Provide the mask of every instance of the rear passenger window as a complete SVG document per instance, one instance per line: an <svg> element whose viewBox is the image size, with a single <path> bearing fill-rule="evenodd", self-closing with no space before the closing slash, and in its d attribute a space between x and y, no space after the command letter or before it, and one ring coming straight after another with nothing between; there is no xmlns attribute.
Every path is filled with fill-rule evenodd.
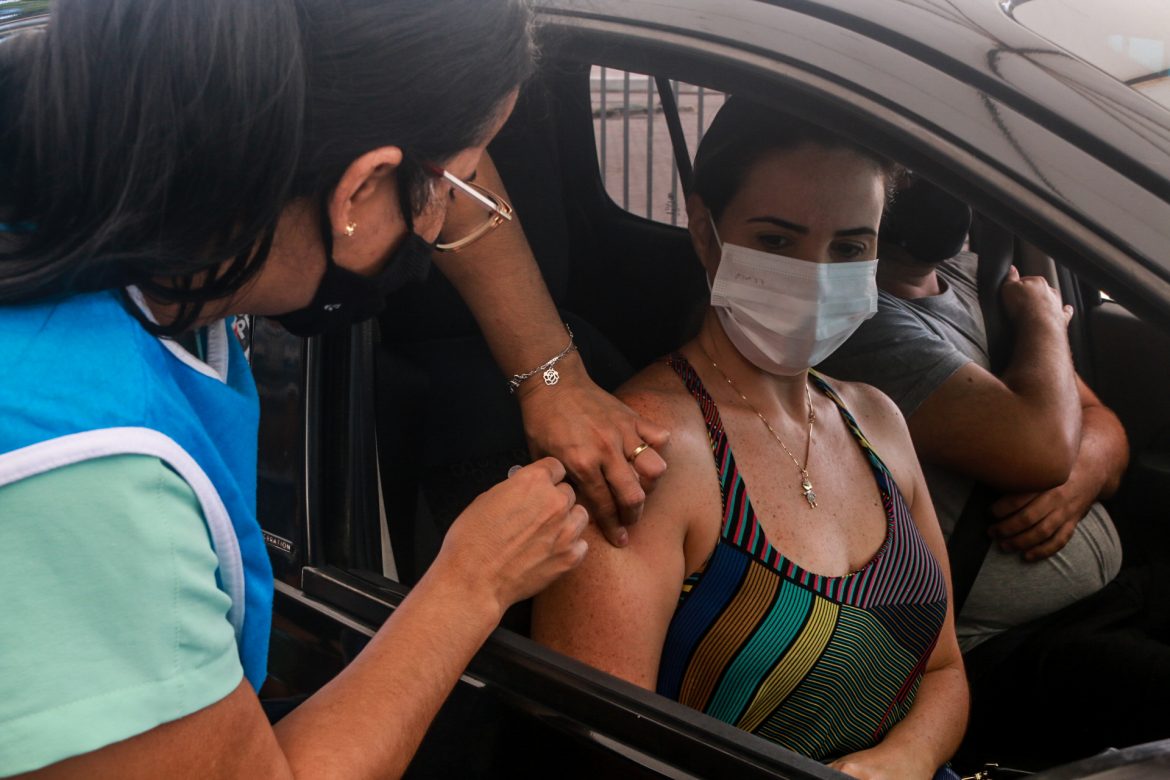
<svg viewBox="0 0 1170 780"><path fill-rule="evenodd" d="M592 104L597 152L604 185L612 201L633 214L666 224L684 226L687 222L684 198L667 126L653 76L595 66L591 73ZM671 81L689 151L692 157L703 134L725 99L724 93L676 81Z"/></svg>

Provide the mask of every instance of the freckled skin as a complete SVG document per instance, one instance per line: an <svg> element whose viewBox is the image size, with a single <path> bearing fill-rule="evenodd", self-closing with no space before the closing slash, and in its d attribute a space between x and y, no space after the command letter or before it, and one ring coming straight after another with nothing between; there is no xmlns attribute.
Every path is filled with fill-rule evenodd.
<svg viewBox="0 0 1170 780"><path fill-rule="evenodd" d="M668 365L657 361L622 387L618 394L635 412L672 430L671 444L661 452L668 465L623 550L595 542L585 562L536 598L532 636L552 647L647 688L654 688L663 644L685 577L701 566L716 545L721 523L721 494L705 422L693 397ZM775 547L809 571L837 577L864 566L883 543L887 522L871 466L831 400L815 389L811 395L816 417L807 469L817 495L817 508L809 508L802 490L800 472L757 416L759 410L798 459L803 457L808 434L806 375L779 377L761 372L738 353L710 309L698 336L681 349L715 401L761 526ZM765 154L755 163L715 226L722 241L817 263L871 260L876 256L877 231L885 201L885 181L875 164L853 152L810 145ZM874 748L846 757L848 768L858 776L927 779L957 746L966 718L966 687L950 607L911 712ZM904 420L893 402L873 387L829 380L897 481L922 536L950 579L945 547ZM720 246L705 206L694 194L687 203L694 247L711 279L719 266ZM712 363L713 358L734 383L734 390Z"/></svg>

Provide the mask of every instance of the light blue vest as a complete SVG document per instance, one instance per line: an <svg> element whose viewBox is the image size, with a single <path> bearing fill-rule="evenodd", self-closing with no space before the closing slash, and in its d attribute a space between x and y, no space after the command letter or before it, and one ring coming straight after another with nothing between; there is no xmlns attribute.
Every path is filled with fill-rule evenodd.
<svg viewBox="0 0 1170 780"><path fill-rule="evenodd" d="M219 585L233 600L228 616L235 629L241 662L247 679L257 691L265 679L274 579L256 515L256 466L259 408L253 379L242 349L225 321L210 326L208 363L226 368L222 378L171 343L154 337L126 310L120 292L107 291L29 305L0 307L0 486L65 465L107 455L140 454L159 457L187 481L199 498L219 563Z"/></svg>

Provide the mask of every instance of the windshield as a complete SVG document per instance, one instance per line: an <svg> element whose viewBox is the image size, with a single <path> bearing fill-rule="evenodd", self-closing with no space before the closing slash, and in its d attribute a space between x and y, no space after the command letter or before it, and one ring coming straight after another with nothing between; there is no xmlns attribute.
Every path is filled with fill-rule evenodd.
<svg viewBox="0 0 1170 780"><path fill-rule="evenodd" d="M1020 24L1078 57L1099 68L1164 107L1170 108L1170 0L1002 0L1001 5L1007 14Z"/></svg>

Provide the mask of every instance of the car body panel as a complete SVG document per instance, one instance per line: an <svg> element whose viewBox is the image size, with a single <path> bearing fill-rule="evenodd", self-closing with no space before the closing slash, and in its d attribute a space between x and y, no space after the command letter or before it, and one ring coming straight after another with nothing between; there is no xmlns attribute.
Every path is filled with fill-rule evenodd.
<svg viewBox="0 0 1170 780"><path fill-rule="evenodd" d="M911 165L1073 268L1083 280L1108 290L1143 319L1125 315L1110 333L1170 325L1170 113L1016 23L998 2L956 3L937 0L766 2L729 0L537 0L546 58L587 78L588 64L605 64L690 80L776 102L812 120L831 123L858 140ZM263 404L258 508L278 579L270 688L280 695L312 692L337 671L403 599L408 589L381 576L378 444L370 423L380 412L370 384L379 337L373 325L305 342L262 320L257 323L252 357ZM500 629L472 662L412 767L412 776L548 776L841 778L826 767L545 649L512 631ZM583 209L610 229L686 246L685 233L623 213L609 200L582 143L579 158L569 161ZM44 22L45 2L0 0L0 35ZM1149 761L1151 774L1132 769L1128 776L1154 776L1170 746L1130 750L1114 762ZM1091 777L1104 763L1082 766L1050 777ZM1140 375L1143 356L1108 368ZM586 106L575 106L573 118L587 118Z"/></svg>

